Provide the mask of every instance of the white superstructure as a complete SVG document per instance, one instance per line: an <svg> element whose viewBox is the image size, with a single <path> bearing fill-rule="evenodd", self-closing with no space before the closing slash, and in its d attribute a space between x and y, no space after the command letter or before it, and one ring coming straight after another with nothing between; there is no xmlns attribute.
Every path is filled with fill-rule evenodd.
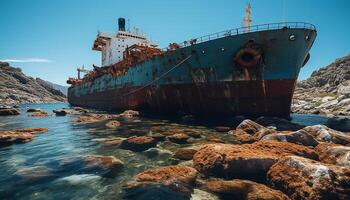
<svg viewBox="0 0 350 200"><path fill-rule="evenodd" d="M127 47L129 47L135 44L142 46L156 47L156 44L149 41L146 36L142 35L138 33L137 29L133 32L125 31L125 19L120 17L118 21L119 23L119 29L116 34L111 34L102 32L98 32L97 38L95 40L92 49L97 51L101 51L102 55L102 66L106 66L109 65L114 64L122 60L123 60L123 53Z"/></svg>

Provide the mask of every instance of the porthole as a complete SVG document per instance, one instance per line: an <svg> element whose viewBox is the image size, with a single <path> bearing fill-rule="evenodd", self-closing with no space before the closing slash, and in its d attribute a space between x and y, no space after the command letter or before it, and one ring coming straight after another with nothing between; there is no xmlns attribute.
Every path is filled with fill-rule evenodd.
<svg viewBox="0 0 350 200"><path fill-rule="evenodd" d="M291 41L295 41L296 37L294 34L291 34L289 37L290 42Z"/></svg>
<svg viewBox="0 0 350 200"><path fill-rule="evenodd" d="M204 50L201 51L203 55L205 52Z"/></svg>
<svg viewBox="0 0 350 200"><path fill-rule="evenodd" d="M310 36L308 35L306 35L305 38L306 41L309 41L310 40Z"/></svg>

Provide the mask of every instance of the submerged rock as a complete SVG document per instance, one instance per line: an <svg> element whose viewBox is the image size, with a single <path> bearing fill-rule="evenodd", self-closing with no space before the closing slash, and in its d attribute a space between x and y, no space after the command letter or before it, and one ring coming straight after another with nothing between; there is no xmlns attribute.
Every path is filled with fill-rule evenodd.
<svg viewBox="0 0 350 200"><path fill-rule="evenodd" d="M14 115L18 115L20 114L19 110L18 110L14 108L8 108L4 109L0 109L0 116L7 116Z"/></svg>
<svg viewBox="0 0 350 200"><path fill-rule="evenodd" d="M280 191L270 188L262 184L247 180L233 179L235 180L225 180L209 181L205 183L202 187L206 190L213 193L217 194L223 199L235 199L258 200L287 200L289 199L285 194Z"/></svg>
<svg viewBox="0 0 350 200"><path fill-rule="evenodd" d="M135 151L144 151L148 149L156 146L157 142L151 137L144 136L140 136L138 137L135 136L128 138L125 140L123 140L120 146L121 148L130 150Z"/></svg>
<svg viewBox="0 0 350 200"><path fill-rule="evenodd" d="M118 173L119 173L122 168L124 167L124 163L120 160L116 158L113 156L109 156L93 155L89 155L84 157L84 161L86 162L86 167L91 169L92 168L98 170L103 170L107 172L103 175L106 176L114 176Z"/></svg>
<svg viewBox="0 0 350 200"><path fill-rule="evenodd" d="M21 182L27 182L38 181L46 178L50 178L54 176L54 175L52 172L52 170L45 166L35 166L33 167L29 167L23 168L15 172L14 175L21 179L19 181Z"/></svg>
<svg viewBox="0 0 350 200"><path fill-rule="evenodd" d="M120 122L115 120L114 121L110 121L104 125L107 127L110 128L118 128L120 126Z"/></svg>
<svg viewBox="0 0 350 200"><path fill-rule="evenodd" d="M123 195L125 199L131 199L144 200L151 199L155 197L159 199L168 199L173 200L177 199L184 200L188 200L191 196L193 184L198 174L198 173L194 168L183 166L167 166L163 167L148 169L143 172L138 174L134 177L135 181L129 182L124 189L124 195Z"/></svg>
<svg viewBox="0 0 350 200"><path fill-rule="evenodd" d="M186 134L182 133L176 133L178 134L174 134L167 137L171 142L182 144L187 143L187 140L191 137Z"/></svg>
<svg viewBox="0 0 350 200"><path fill-rule="evenodd" d="M278 159L288 155L295 155L304 156L309 158L318 159L316 152L311 149L304 146L286 142L266 141L261 141L251 144L238 145L224 144L211 144L205 145L194 154L193 159L194 166L197 170L206 175L213 175L219 177L239 177L252 178L264 176L271 166L278 161Z"/></svg>
<svg viewBox="0 0 350 200"><path fill-rule="evenodd" d="M319 162L308 159L295 156L290 156L282 159L270 168L267 177L269 182L272 186L281 190L287 194L293 199L350 199L350 169L346 167L334 166L336 165L323 164Z"/></svg>
<svg viewBox="0 0 350 200"><path fill-rule="evenodd" d="M318 154L321 162L338 165L342 166L346 166L350 167L350 147L349 147L338 145L327 143L320 143L315 149L315 150Z"/></svg>

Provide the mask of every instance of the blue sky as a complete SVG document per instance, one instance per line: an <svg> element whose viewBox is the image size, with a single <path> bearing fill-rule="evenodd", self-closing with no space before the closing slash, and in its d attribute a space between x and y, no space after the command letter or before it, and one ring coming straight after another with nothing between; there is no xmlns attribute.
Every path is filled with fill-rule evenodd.
<svg viewBox="0 0 350 200"><path fill-rule="evenodd" d="M100 53L91 50L92 43L98 31L113 32L117 29L117 18L122 16L131 20L131 27L135 26L140 28L143 32L159 43L160 47L164 47L171 42L178 42L199 36L242 26L242 19L244 15L244 7L248 0L154 0L150 1L88 0L0 0L0 60L9 59L13 60L12 65L21 68L28 75L41 78L56 83L64 85L68 76L76 76L76 67L84 64L87 68L91 68L92 64L100 65ZM301 70L300 79L306 79L315 69L325 66L337 58L350 54L350 1L346 0L250 0L252 7L252 25L265 23L287 21L303 21L315 24L318 31L318 36L311 51L311 58L308 64Z"/></svg>

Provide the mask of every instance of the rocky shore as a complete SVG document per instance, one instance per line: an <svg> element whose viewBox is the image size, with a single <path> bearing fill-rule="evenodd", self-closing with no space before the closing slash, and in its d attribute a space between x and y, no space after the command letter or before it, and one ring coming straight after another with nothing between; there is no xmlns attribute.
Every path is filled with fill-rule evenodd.
<svg viewBox="0 0 350 200"><path fill-rule="evenodd" d="M340 116L338 115L350 116L350 55L337 59L331 64L312 73L311 77L297 84L292 103L292 112L297 113L313 114L332 115Z"/></svg>
<svg viewBox="0 0 350 200"><path fill-rule="evenodd" d="M64 94L58 90L54 89L51 85L44 81L38 78L35 79L26 75L22 73L21 69L10 66L9 63L4 62L0 62L0 107L11 106L27 103L38 103L59 102L63 102L67 100Z"/></svg>
<svg viewBox="0 0 350 200"><path fill-rule="evenodd" d="M51 112L38 109L27 109L28 113L49 113L48 117L60 117L69 115L73 124L81 125L88 124L98 124L111 130L122 129L128 133L126 137L122 135L100 139L101 144L139 154L144 154L150 157L169 155L172 165L151 167L137 174L122 186L122 195L124 199L151 199L155 197L159 199L191 199L195 200L204 199L208 200L233 199L350 199L350 134L331 129L323 125L305 126L276 118L260 118L254 121L247 119L243 120L235 127L227 127L221 126L212 128L220 137L214 138L200 127L196 129L183 127L169 123L154 123L144 129L131 129L131 124L143 123L138 112L129 110L118 114L106 114L80 108L64 108ZM106 178L118 177L127 166L125 160L111 155L86 155L63 160L58 165L60 170L65 170L75 163L83 166L80 172L93 173ZM31 128L29 129L9 130L0 132L0 146L31 142L37 133L47 132L46 128ZM53 171L45 166L41 166L40 170L28 169L27 171L52 175ZM16 173L24 179L29 173L25 171Z"/></svg>

